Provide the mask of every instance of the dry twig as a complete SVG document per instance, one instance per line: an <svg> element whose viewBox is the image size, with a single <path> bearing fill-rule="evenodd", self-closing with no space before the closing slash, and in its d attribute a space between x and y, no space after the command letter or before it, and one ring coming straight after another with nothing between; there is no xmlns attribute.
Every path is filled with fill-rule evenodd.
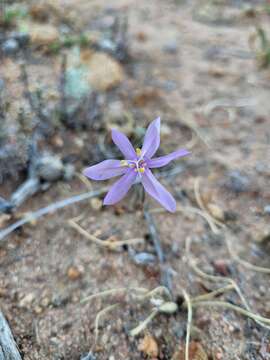
<svg viewBox="0 0 270 360"><path fill-rule="evenodd" d="M108 190L108 187L105 187L98 190L82 193L78 195L75 195L66 199L58 201L36 211L28 213L25 217L2 230L0 230L0 242L3 242L7 236L17 229L28 223L38 219L43 216L54 212L67 206L82 201L86 200L90 198L98 196L104 193Z"/></svg>
<svg viewBox="0 0 270 360"><path fill-rule="evenodd" d="M117 304L110 305L98 312L97 316L96 314L95 325L95 331L94 329L95 335L95 339L94 343L92 347L92 351L96 345L98 341L99 329L99 322L101 317L108 312L114 309L121 304L119 303L115 303Z"/></svg>
<svg viewBox="0 0 270 360"><path fill-rule="evenodd" d="M0 360L21 360L21 357L18 350L17 345L14 340L11 330L4 316L0 310Z"/></svg>
<svg viewBox="0 0 270 360"><path fill-rule="evenodd" d="M109 239L107 240L102 240L91 234L85 230L73 220L71 218L69 221L68 219L68 224L74 229L86 238L91 241L100 246L105 247L111 250L115 250L119 247L125 245L137 244L138 243L144 242L144 238L137 238L119 241L113 241Z"/></svg>

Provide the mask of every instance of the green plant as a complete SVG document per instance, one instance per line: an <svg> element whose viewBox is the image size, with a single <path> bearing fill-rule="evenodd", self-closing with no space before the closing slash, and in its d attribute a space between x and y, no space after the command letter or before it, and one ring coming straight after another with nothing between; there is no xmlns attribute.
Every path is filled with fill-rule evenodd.
<svg viewBox="0 0 270 360"><path fill-rule="evenodd" d="M21 5L12 5L14 6L5 7L3 8L3 12L2 16L1 21L2 26L6 27L10 27L15 25L17 19L21 19L26 17L28 12L27 13L27 8Z"/></svg>

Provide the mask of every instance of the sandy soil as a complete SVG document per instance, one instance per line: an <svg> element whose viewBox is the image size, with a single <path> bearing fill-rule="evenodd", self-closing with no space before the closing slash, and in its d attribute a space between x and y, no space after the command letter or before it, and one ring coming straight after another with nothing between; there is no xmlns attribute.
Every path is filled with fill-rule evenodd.
<svg viewBox="0 0 270 360"><path fill-rule="evenodd" d="M225 286L227 280L210 281L196 274L190 263L185 247L187 240L192 240L191 251L197 262L198 267L206 273L234 279L253 312L270 317L269 275L249 268L235 259L229 252L226 244L230 243L233 252L249 263L262 267L269 267L269 213L265 209L270 203L269 179L270 131L269 69L259 69L254 51L250 47L249 41L258 24L269 32L269 15L263 10L265 3L257 1L133 1L129 0L107 1L58 0L53 2L58 11L50 12L46 21L59 30L64 16L70 20L73 32L88 31L96 35L105 33L116 15L127 15L129 23L129 48L131 59L127 64L119 64L125 74L116 88L104 93L102 134L107 134L112 123L121 121L127 111L134 118L133 127L144 127L158 115L162 118L162 152L167 152L179 147L186 147L192 150L192 156L180 161L181 171L177 176L167 176L161 180L175 196L182 210L173 215L164 212L153 214L165 254L166 262L172 273L172 301L181 301L183 288L192 297ZM127 294L119 293L80 304L82 298L107 289L144 287L150 290L160 286L160 271L157 263L148 266L135 264L126 249L108 250L89 241L70 226L68 220L75 217L82 228L102 239L112 237L116 240L143 238L145 243L133 246L136 251L154 252L147 225L139 208L133 210L130 195L119 206L94 209L93 201L83 202L44 217L11 234L0 249L0 294L1 308L8 319L23 358L27 360L58 359L82 359L92 347L95 359L184 359L183 347L185 343L187 312L181 306L175 314L158 314L142 333L133 339L128 332L151 313L152 305L148 300L139 301L130 290ZM219 360L247 359L252 360L270 359L269 331L242 315L221 307L194 307L191 338L201 344L208 359ZM99 156L95 152L95 141L101 132L60 129L42 146L64 157L74 156L77 173ZM52 54L30 47L26 61L31 87L42 86L48 106L56 99L62 53ZM8 112L9 124L14 124L20 106L28 107L20 78L20 53L15 56L2 56L0 67L1 76L5 81L7 94L12 100ZM9 221L1 221L3 228L23 214L72 195L89 189L76 175L72 181L55 183L50 189L27 200ZM207 211L227 226L212 225L212 229L202 216L189 212L190 208L200 208L193 189L197 178L201 178L199 191ZM140 351L141 342L147 332L154 338L158 346L158 357ZM24 174L4 180L0 193L6 199L22 181ZM116 303L120 304L101 318L97 344L93 347L96 316L101 309ZM219 299L242 306L236 291L229 291ZM158 209L158 204L148 198L150 209ZM190 356L190 360L200 359L199 354ZM92 183L93 188L97 189L104 184Z"/></svg>

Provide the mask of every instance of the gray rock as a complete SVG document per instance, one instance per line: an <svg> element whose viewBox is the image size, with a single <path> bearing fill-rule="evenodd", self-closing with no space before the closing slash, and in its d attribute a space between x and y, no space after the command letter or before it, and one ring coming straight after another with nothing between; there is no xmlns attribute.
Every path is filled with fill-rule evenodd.
<svg viewBox="0 0 270 360"><path fill-rule="evenodd" d="M18 50L19 49L19 45L17 41L14 39L13 38L6 40L2 45L2 50L5 55L11 55L15 54Z"/></svg>
<svg viewBox="0 0 270 360"><path fill-rule="evenodd" d="M52 182L59 180L63 178L64 172L64 166L60 158L50 155L43 155L39 160L37 164L37 173L39 178L45 181Z"/></svg>
<svg viewBox="0 0 270 360"><path fill-rule="evenodd" d="M30 37L28 33L22 32L14 32L11 34L11 38L17 41L20 47L22 47L26 46L29 42L30 41Z"/></svg>

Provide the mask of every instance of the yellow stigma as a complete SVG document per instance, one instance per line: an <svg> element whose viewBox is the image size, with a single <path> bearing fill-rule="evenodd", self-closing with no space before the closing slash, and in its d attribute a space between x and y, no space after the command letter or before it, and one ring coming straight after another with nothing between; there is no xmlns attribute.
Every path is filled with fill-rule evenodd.
<svg viewBox="0 0 270 360"><path fill-rule="evenodd" d="M137 170L141 173L144 173L145 172L145 168L143 167L142 167Z"/></svg>
<svg viewBox="0 0 270 360"><path fill-rule="evenodd" d="M122 167L128 166L128 162L125 160L121 160L120 163Z"/></svg>
<svg viewBox="0 0 270 360"><path fill-rule="evenodd" d="M136 148L136 152L137 156L140 156L142 151L141 150L140 148Z"/></svg>

